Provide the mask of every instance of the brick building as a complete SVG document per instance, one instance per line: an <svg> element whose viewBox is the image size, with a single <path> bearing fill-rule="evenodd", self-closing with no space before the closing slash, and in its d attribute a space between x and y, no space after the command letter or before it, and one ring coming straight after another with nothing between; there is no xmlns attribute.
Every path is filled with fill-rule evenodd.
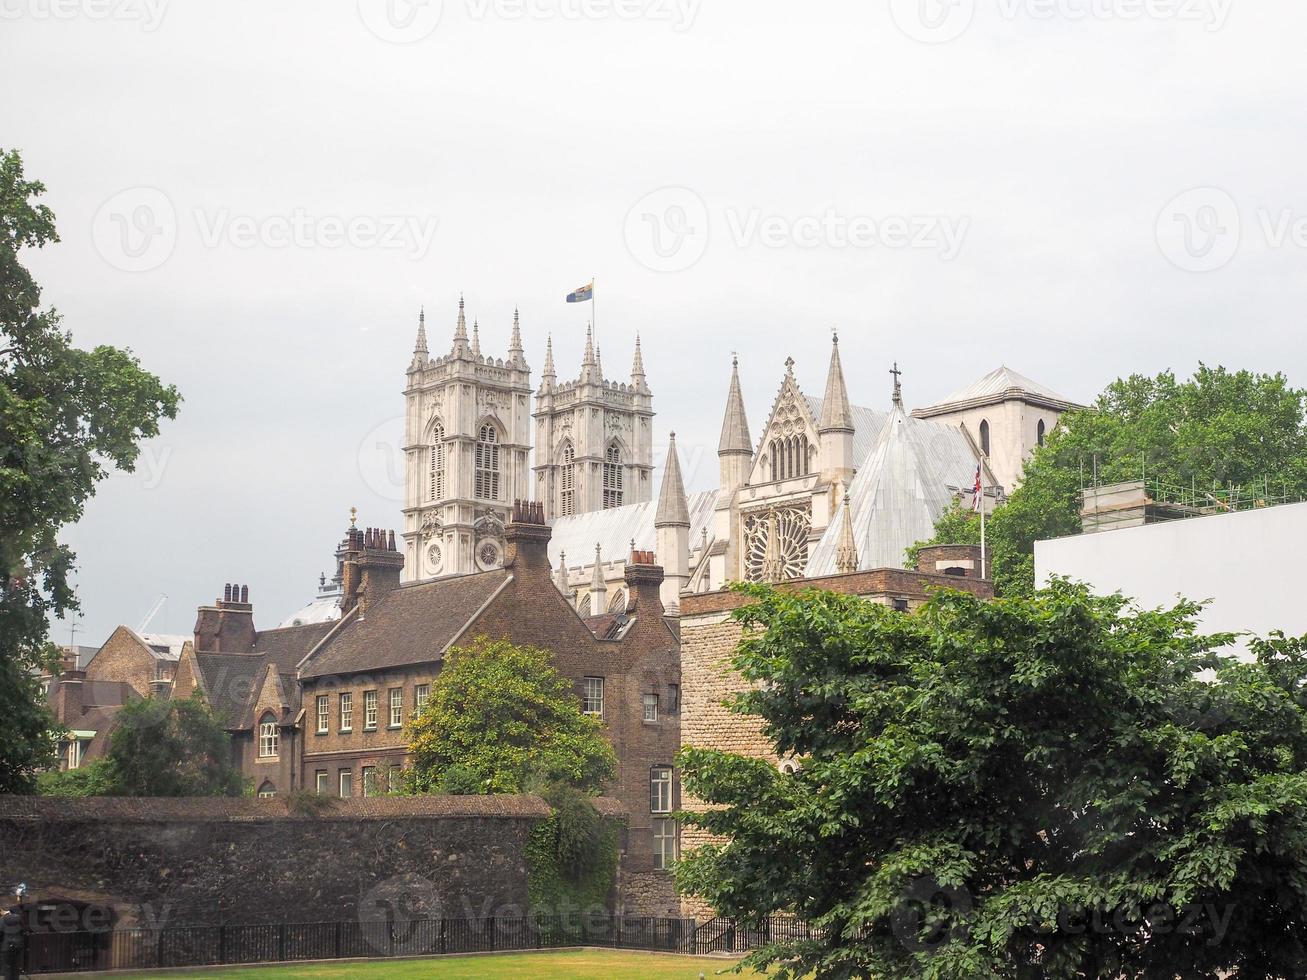
<svg viewBox="0 0 1307 980"><path fill-rule="evenodd" d="M778 758L757 721L729 712L723 702L746 688L746 684L729 664L742 635L742 629L731 617L731 611L749 602L748 597L727 590L681 596L681 668L685 692L680 725L682 745L710 748L766 759L783 769L795 766L797 761ZM886 568L783 582L778 587L788 589L815 588L856 595L908 612L924 604L932 589L954 587L988 599L993 596L992 582L979 576L979 547L952 544L921 549L916 571ZM714 915L712 908L694 895L681 897L682 914L703 918ZM682 829L682 847L688 851L711 839L696 827ZM690 811L703 804L687 795L681 807Z"/></svg>

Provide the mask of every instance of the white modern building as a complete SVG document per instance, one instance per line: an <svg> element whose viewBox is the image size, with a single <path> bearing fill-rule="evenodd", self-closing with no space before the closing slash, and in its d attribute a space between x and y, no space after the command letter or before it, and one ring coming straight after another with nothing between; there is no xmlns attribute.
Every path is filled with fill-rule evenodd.
<svg viewBox="0 0 1307 980"><path fill-rule="evenodd" d="M1307 503L1291 503L1220 514L1125 526L1130 521L1122 521L1115 529L1035 543L1036 584L1045 585L1055 575L1087 583L1099 594L1123 593L1146 609L1173 605L1178 597L1209 602L1199 621L1205 632L1236 632L1264 636L1276 628L1291 636L1307 634L1307 608L1297 576L1287 565L1307 549Z"/></svg>

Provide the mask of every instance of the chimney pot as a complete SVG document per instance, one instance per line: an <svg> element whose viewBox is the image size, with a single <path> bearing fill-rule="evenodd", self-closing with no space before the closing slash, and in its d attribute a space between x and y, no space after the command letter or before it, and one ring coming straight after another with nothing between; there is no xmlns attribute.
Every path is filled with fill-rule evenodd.
<svg viewBox="0 0 1307 980"><path fill-rule="evenodd" d="M224 585L223 601L230 602L232 599L232 587L230 583Z"/></svg>
<svg viewBox="0 0 1307 980"><path fill-rule="evenodd" d="M240 601L243 603L249 603L249 593L248 586L243 585L241 588Z"/></svg>

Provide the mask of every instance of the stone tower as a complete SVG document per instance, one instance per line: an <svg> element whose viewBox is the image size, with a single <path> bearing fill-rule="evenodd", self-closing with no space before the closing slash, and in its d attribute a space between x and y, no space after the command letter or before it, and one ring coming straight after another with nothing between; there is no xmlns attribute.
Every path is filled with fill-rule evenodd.
<svg viewBox="0 0 1307 980"><path fill-rule="evenodd" d="M529 499L530 407L530 370L524 358L518 316L516 311L506 359L482 355L478 325L474 323L469 337L462 297L450 353L433 359L428 353L424 314L420 314L413 358L407 371L405 433L404 579L410 581L499 567L504 553L504 529L510 518L514 499Z"/></svg>
<svg viewBox="0 0 1307 980"><path fill-rule="evenodd" d="M536 446L534 498L544 504L548 519L603 510L652 500L652 394L647 384L638 336L636 342L629 384L604 380L599 351L595 348L589 327L579 379L558 383L550 341L536 399Z"/></svg>

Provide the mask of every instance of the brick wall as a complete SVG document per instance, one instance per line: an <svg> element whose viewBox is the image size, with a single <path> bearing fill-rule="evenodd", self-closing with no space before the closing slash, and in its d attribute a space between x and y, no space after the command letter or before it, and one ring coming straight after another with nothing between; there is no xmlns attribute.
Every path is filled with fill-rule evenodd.
<svg viewBox="0 0 1307 980"><path fill-rule="evenodd" d="M161 918L167 926L230 923L339 921L370 914L375 897L399 883L419 896L436 899L437 913L449 917L525 914L528 891L524 847L534 823L548 815L548 807L536 797L437 797L336 800L322 813L292 813L283 799L57 799L0 797L0 839L4 840L6 881L26 881L32 902L56 897L115 909L119 926L148 925ZM600 800L600 811L611 817L621 813L614 801Z"/></svg>
<svg viewBox="0 0 1307 980"><path fill-rule="evenodd" d="M742 634L742 628L730 618L730 612L753 601L748 597L734 592L722 591L681 596L681 666L684 696L680 725L682 745L711 748L780 763L771 744L761 733L760 721L729 712L723 702L745 688L744 680L729 666ZM993 596L990 581L899 569L877 569L784 583L779 587L789 590L817 588L857 595L886 604L905 601L910 611L927 600L930 589L940 587L964 590L987 599ZM716 913L697 896L681 896L682 913L704 920ZM711 839L695 828L682 829L683 854ZM703 802L683 793L682 807L689 811L703 806Z"/></svg>

